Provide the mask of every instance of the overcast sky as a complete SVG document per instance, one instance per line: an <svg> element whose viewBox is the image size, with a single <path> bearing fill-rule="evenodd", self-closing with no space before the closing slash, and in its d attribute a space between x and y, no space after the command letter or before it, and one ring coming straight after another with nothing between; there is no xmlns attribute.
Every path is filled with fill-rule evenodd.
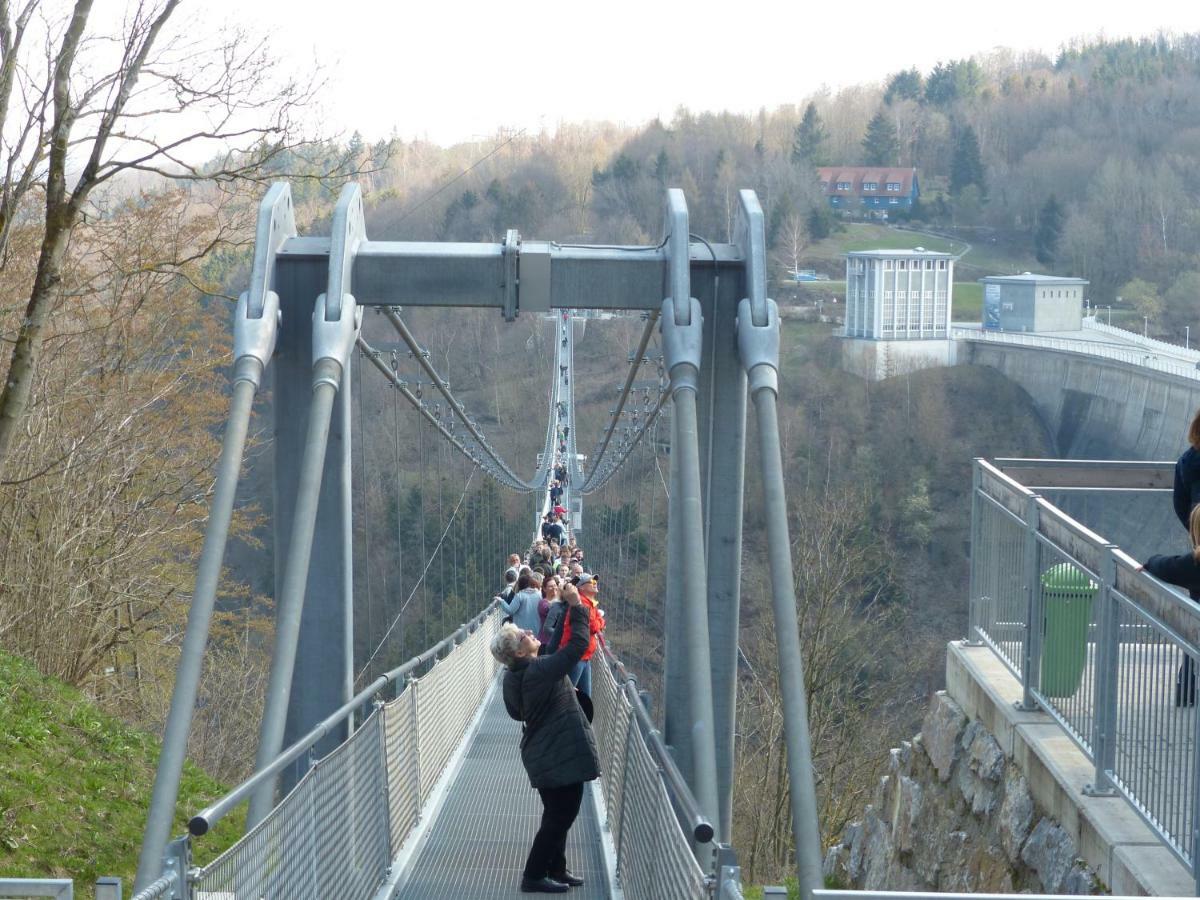
<svg viewBox="0 0 1200 900"><path fill-rule="evenodd" d="M937 62L1003 47L1052 53L1070 39L1102 33L1110 37L1200 30L1200 3L1195 0L1012 0L987 4L961 0L837 3L755 0L721 3L644 0L485 2L454 0L204 0L203 19L232 18L270 34L277 51L300 65L318 59L333 79L325 98L327 131L360 132L371 140L394 133L405 139L420 137L443 144L492 136L501 128L551 131L562 121L605 120L635 125L658 116L669 119L675 109L752 111L792 103L820 88L878 81L891 72L916 65L925 73Z"/></svg>

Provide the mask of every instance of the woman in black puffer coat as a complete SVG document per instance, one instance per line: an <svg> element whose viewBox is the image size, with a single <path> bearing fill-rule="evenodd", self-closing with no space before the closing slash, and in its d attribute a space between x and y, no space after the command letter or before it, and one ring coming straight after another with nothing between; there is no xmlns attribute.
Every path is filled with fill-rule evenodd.
<svg viewBox="0 0 1200 900"><path fill-rule="evenodd" d="M544 807L543 817L526 862L521 881L522 892L562 893L584 882L567 869L565 850L568 832L578 814L582 801L584 782L600 777L599 762L592 731L567 675L580 660L589 641L588 614L573 586L566 586L563 597L572 621L571 640L555 653L538 657L539 642L533 633L505 624L490 646L496 659L508 667L503 684L503 697L509 716L524 723L520 754L533 787L539 791Z"/></svg>

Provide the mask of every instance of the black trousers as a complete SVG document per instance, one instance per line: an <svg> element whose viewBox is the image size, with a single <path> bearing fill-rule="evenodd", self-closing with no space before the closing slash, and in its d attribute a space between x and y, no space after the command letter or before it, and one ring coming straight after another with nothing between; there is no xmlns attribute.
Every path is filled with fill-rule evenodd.
<svg viewBox="0 0 1200 900"><path fill-rule="evenodd" d="M562 873L566 868L565 849L568 833L580 810L585 785L580 782L558 788L538 789L544 808L542 819L528 856L523 874L524 878L537 879Z"/></svg>

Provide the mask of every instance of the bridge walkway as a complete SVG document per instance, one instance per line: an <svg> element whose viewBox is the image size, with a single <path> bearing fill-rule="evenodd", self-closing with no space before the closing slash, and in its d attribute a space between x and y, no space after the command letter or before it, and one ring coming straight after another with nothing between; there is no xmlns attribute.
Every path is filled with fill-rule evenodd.
<svg viewBox="0 0 1200 900"><path fill-rule="evenodd" d="M468 736L461 762L438 809L406 867L406 875L393 897L403 900L505 900L528 896L518 890L525 859L541 816L541 801L529 783L519 755L520 724L508 717L499 688L502 672L487 697L477 729ZM571 900L604 900L610 896L597 811L591 789L585 791L582 810L570 833L567 851L568 866L585 881L584 886L570 890Z"/></svg>

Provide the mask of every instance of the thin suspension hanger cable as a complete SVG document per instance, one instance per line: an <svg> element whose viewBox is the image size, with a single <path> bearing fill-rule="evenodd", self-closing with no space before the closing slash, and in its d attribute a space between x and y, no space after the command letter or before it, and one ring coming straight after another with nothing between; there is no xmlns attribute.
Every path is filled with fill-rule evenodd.
<svg viewBox="0 0 1200 900"><path fill-rule="evenodd" d="M630 364L617 406L596 451L594 451L591 470L580 487L581 492L587 492L604 462L606 453L613 434L618 423L640 366L658 320L659 311L651 311L648 315L634 358Z"/></svg>
<svg viewBox="0 0 1200 900"><path fill-rule="evenodd" d="M622 454L602 478L601 482L590 489L589 493L593 492L606 484L623 464L632 450L642 438L649 424L654 421L669 398L669 392L664 391L660 395L656 404L646 419L632 437L628 446L624 447Z"/></svg>
<svg viewBox="0 0 1200 900"><path fill-rule="evenodd" d="M400 458L399 417L399 390L393 385L392 398L393 420L395 493L397 514L396 519L397 526L396 530L398 573L398 589L395 595L398 600L404 589L404 553L402 504L403 498ZM397 637L403 652L404 634L403 623L401 620ZM396 659L395 640L391 643L389 657ZM393 352L392 361L394 370L399 361Z"/></svg>
<svg viewBox="0 0 1200 900"><path fill-rule="evenodd" d="M400 617L411 602L419 587L425 582L426 576L432 564L432 557L426 562L418 581L414 586L389 627L378 644L356 676L356 683L361 678L393 630L400 621ZM466 480L463 491L442 532L437 545L434 550L434 556L438 556L444 542L468 492L477 470L473 469Z"/></svg>
<svg viewBox="0 0 1200 900"><path fill-rule="evenodd" d="M424 420L419 418L418 423L419 451L421 479L418 489L419 493L420 507L421 562L425 567L414 588L419 586L421 590L421 616L423 645L428 646L428 604L427 589L424 576L428 568L430 558L426 551L426 536L427 532L426 511L426 496L428 484L426 474L426 454L424 436ZM407 601L401 608L401 613L407 605Z"/></svg>
<svg viewBox="0 0 1200 900"><path fill-rule="evenodd" d="M361 487L361 504L363 519L364 541L364 572L366 592L367 641L372 640L374 635L374 610L371 575L371 566L372 562L370 525L371 517L369 506L369 484L366 453L364 403L364 397L362 385L362 359L360 353L353 361L355 380L355 390L358 400L358 429L359 463Z"/></svg>
<svg viewBox="0 0 1200 900"><path fill-rule="evenodd" d="M514 489L526 492L538 489L545 480L545 464L532 481L523 481L491 446L487 439L448 388L448 383L437 372L429 361L429 354L417 341L405 322L393 308L385 308L384 313L421 366L454 413L476 441L480 449L494 461Z"/></svg>

